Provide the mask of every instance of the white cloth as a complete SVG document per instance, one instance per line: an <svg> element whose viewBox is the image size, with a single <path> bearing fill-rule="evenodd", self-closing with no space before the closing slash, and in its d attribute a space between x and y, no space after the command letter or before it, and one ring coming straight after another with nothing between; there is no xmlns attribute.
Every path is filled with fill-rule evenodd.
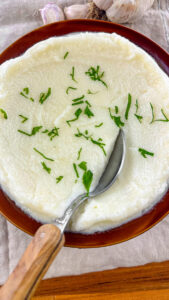
<svg viewBox="0 0 169 300"><path fill-rule="evenodd" d="M157 262L169 260L169 215L152 229L138 237L129 241L116 245L103 248L89 249L85 249L63 248L53 263L45 277L47 278L55 277L65 275L72 275L95 271L105 270L120 267L142 265L151 262ZM0 2L0 52L4 49L19 37L37 27L43 25L38 10L52 0L4 0ZM8 222L0 215L0 285L4 282L17 263L31 239L31 237L21 231ZM156 0L152 9L147 12L145 16L133 24L128 26L146 35L158 43L169 52L169 4L168 0ZM85 3L85 0L53 0L52 3L60 3L68 5L68 3Z"/></svg>

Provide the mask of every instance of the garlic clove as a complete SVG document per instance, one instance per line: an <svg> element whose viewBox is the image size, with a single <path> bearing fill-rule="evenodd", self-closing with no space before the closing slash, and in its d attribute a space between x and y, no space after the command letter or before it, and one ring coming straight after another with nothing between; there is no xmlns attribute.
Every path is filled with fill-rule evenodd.
<svg viewBox="0 0 169 300"><path fill-rule="evenodd" d="M142 17L146 10L150 8L152 5L154 1L155 0L145 0L147 1L139 0L114 0L113 4L109 8L106 12L107 17L110 21L120 23L127 23L135 21L137 19Z"/></svg>
<svg viewBox="0 0 169 300"><path fill-rule="evenodd" d="M114 0L93 0L93 1L96 5L96 6L102 10L106 10L113 4Z"/></svg>
<svg viewBox="0 0 169 300"><path fill-rule="evenodd" d="M66 17L66 19L81 19L86 18L86 17L88 13L89 8L89 4L83 4L85 5L81 4L83 5L74 5L67 7L64 8L64 13Z"/></svg>
<svg viewBox="0 0 169 300"><path fill-rule="evenodd" d="M40 13L44 24L47 24L55 22L64 20L65 19L64 14L61 8L57 5L53 3L50 3L46 5L42 8L44 9L40 9Z"/></svg>

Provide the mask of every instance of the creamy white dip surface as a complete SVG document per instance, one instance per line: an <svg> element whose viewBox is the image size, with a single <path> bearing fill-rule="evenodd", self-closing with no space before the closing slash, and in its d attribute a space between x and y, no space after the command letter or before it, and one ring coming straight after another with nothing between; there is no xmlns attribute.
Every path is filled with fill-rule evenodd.
<svg viewBox="0 0 169 300"><path fill-rule="evenodd" d="M150 56L142 50L124 38L115 34L97 33L82 33L63 37L50 38L33 46L20 57L8 61L0 66L0 183L5 192L26 212L35 218L44 222L49 222L63 215L65 209L75 197L95 187L107 162L120 127L125 131L127 152L125 162L122 172L117 180L109 190L94 199L87 200L73 217L69 227L70 230L90 233L105 230L123 223L141 214L155 204L166 190L168 185L169 171L169 79ZM83 180L87 180L86 186Z"/></svg>

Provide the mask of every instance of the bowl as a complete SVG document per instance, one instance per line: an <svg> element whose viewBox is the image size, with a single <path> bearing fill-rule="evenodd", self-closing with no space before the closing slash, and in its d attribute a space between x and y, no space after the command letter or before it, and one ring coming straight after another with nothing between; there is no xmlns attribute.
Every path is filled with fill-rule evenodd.
<svg viewBox="0 0 169 300"><path fill-rule="evenodd" d="M101 32L112 33L114 32L128 39L135 44L143 49L154 58L157 63L166 74L169 75L169 55L155 43L141 34L135 31L120 25L108 22L93 20L73 20L69 21L64 21L47 25L39 28L25 35L12 44L0 55L0 64L10 59L21 55L29 48L33 45L38 42L54 36L59 36L75 32L83 32L87 31L92 32ZM153 226L166 216L169 212L169 190L160 201L156 204L147 212L141 216L122 225L107 231L91 234L86 234L67 232L65 234L66 246L82 248L99 247L107 246L122 242L135 237L141 234ZM0 189L0 211L3 216L17 227L29 234L33 235L41 224L27 215Z"/></svg>

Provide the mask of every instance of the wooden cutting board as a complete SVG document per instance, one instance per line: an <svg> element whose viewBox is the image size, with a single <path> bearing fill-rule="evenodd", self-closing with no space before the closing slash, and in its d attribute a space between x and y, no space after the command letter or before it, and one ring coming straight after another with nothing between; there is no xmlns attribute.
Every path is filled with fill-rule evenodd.
<svg viewBox="0 0 169 300"><path fill-rule="evenodd" d="M81 300L88 299L97 299L101 300L105 299L126 300L169 300L169 261L159 263L154 263L143 266L128 268L120 268L113 270L83 274L85 275L61 277L45 280L41 282L32 300L69 300L77 299Z"/></svg>

